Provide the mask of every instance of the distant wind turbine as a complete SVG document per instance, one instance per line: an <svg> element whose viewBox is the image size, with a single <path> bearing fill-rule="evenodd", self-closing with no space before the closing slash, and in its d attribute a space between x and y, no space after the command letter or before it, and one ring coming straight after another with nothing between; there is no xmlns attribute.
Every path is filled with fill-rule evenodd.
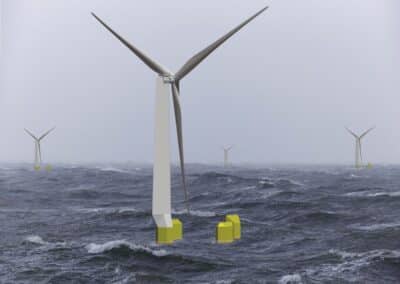
<svg viewBox="0 0 400 284"><path fill-rule="evenodd" d="M169 90L171 90L174 109L179 151L181 173L187 211L189 214L188 195L186 187L182 127L182 119L180 99L180 81L217 48L247 24L269 7L265 7L207 47L189 59L176 73L172 73L129 42L117 33L96 15L92 13L96 20L98 21L145 64L158 75L156 82L155 117L155 149L153 175L153 189L152 214L158 228L172 227L171 209L170 176L170 164L169 117Z"/></svg>
<svg viewBox="0 0 400 284"><path fill-rule="evenodd" d="M56 128L54 126L53 128L49 130L42 135L38 138L28 130L26 129L24 129L28 135L30 135L34 140L35 145L34 158L34 169L37 170L41 170L42 160L41 144L40 144L42 139L43 139L51 132Z"/></svg>
<svg viewBox="0 0 400 284"><path fill-rule="evenodd" d="M229 157L229 152L232 148L234 146L230 146L228 147L222 147L222 148L224 152L224 167L226 168L230 166Z"/></svg>
<svg viewBox="0 0 400 284"><path fill-rule="evenodd" d="M373 130L376 127L372 127L360 135L355 134L355 133L348 128L346 126L347 131L355 138L355 167L358 168L362 167L363 162L362 155L362 149L361 142L362 138L366 136L369 132Z"/></svg>

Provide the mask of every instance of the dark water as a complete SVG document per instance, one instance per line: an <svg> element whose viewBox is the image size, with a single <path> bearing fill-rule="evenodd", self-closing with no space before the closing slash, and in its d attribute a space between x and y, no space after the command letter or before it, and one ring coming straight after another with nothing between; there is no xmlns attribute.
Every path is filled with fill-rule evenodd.
<svg viewBox="0 0 400 284"><path fill-rule="evenodd" d="M126 164L112 167L80 167L56 166L52 172L35 172L26 166L3 167L0 171L0 283L393 283L400 283L400 167L380 167L370 170L355 170L343 167L307 167L235 168L228 170L210 166L189 166L188 177L193 215L189 216L184 211L183 196L177 169L173 169L173 199L174 215L181 219L184 225L184 240L170 246L159 246L154 243L154 226L151 216L151 193L152 175L151 168L137 168ZM243 239L230 245L215 244L215 225L228 213L237 213L242 217Z"/></svg>

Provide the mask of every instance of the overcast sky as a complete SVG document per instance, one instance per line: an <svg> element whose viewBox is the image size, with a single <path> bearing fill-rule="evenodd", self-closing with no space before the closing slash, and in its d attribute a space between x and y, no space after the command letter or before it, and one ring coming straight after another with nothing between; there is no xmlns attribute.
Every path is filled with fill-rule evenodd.
<svg viewBox="0 0 400 284"><path fill-rule="evenodd" d="M359 133L376 124L376 129L363 140L364 158L373 163L400 163L400 6L397 0L339 0L331 1L309 0L300 1L228 0L185 1L181 0L111 1L101 0L2 0L2 39L0 105L0 161L33 161L33 140L23 132L24 126L39 135L54 125L58 128L42 142L44 160L55 162L117 161L151 162L153 158L153 128L155 83L156 75L92 18L90 11L94 12L122 35L169 69L175 71L190 57L265 5L271 7L223 45L181 82L185 151L187 162L223 162L222 145L232 144L232 162L282 163L352 163L354 156L354 140L344 129L345 125ZM171 123L172 158L177 161L177 145L175 131Z"/></svg>

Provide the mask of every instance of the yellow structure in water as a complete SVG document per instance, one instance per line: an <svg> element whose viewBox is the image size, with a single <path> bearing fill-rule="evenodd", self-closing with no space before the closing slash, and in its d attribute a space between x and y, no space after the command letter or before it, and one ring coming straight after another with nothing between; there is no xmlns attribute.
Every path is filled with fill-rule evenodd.
<svg viewBox="0 0 400 284"><path fill-rule="evenodd" d="M40 166L34 166L34 170L38 171L42 168Z"/></svg>
<svg viewBox="0 0 400 284"><path fill-rule="evenodd" d="M373 167L374 166L370 163L368 163L366 167L368 169L372 169Z"/></svg>
<svg viewBox="0 0 400 284"><path fill-rule="evenodd" d="M241 224L239 216L236 214L232 215L231 213L231 215L227 215L225 219L226 222L231 222L233 225L233 235L234 239L240 239L241 237Z"/></svg>
<svg viewBox="0 0 400 284"><path fill-rule="evenodd" d="M157 227L156 236L156 242L159 244L171 244L175 241L177 240L181 240L183 235L183 229L182 222L178 219L172 219L173 226L171 227Z"/></svg>
<svg viewBox="0 0 400 284"><path fill-rule="evenodd" d="M50 165L48 165L45 167L46 171L51 171L52 170L52 166Z"/></svg>
<svg viewBox="0 0 400 284"><path fill-rule="evenodd" d="M232 222L219 222L216 229L216 238L218 243L230 243L234 241L233 225Z"/></svg>
<svg viewBox="0 0 400 284"><path fill-rule="evenodd" d="M225 222L219 222L216 229L216 237L217 243L230 243L241 238L241 225L239 216L236 214L230 214L225 217Z"/></svg>

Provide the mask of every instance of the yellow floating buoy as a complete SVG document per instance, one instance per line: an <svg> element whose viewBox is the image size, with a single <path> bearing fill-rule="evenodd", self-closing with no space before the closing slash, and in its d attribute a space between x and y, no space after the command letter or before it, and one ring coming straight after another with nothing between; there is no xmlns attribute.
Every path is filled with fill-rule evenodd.
<svg viewBox="0 0 400 284"><path fill-rule="evenodd" d="M241 224L239 216L236 214L230 214L225 216L225 222L220 222L217 224L216 233L216 239L217 243L230 243L241 238Z"/></svg>
<svg viewBox="0 0 400 284"><path fill-rule="evenodd" d="M226 215L225 221L227 222L231 222L233 225L233 233L234 239L240 239L241 237L241 224L239 216L236 214L232 214L230 215Z"/></svg>
<svg viewBox="0 0 400 284"><path fill-rule="evenodd" d="M230 243L234 241L234 234L233 223L231 222L219 222L216 229L216 238L218 243Z"/></svg>
<svg viewBox="0 0 400 284"><path fill-rule="evenodd" d="M159 244L171 244L175 241L177 240L181 240L183 235L183 229L182 222L178 219L172 219L172 222L173 226L171 227L157 227L156 236L156 242Z"/></svg>

